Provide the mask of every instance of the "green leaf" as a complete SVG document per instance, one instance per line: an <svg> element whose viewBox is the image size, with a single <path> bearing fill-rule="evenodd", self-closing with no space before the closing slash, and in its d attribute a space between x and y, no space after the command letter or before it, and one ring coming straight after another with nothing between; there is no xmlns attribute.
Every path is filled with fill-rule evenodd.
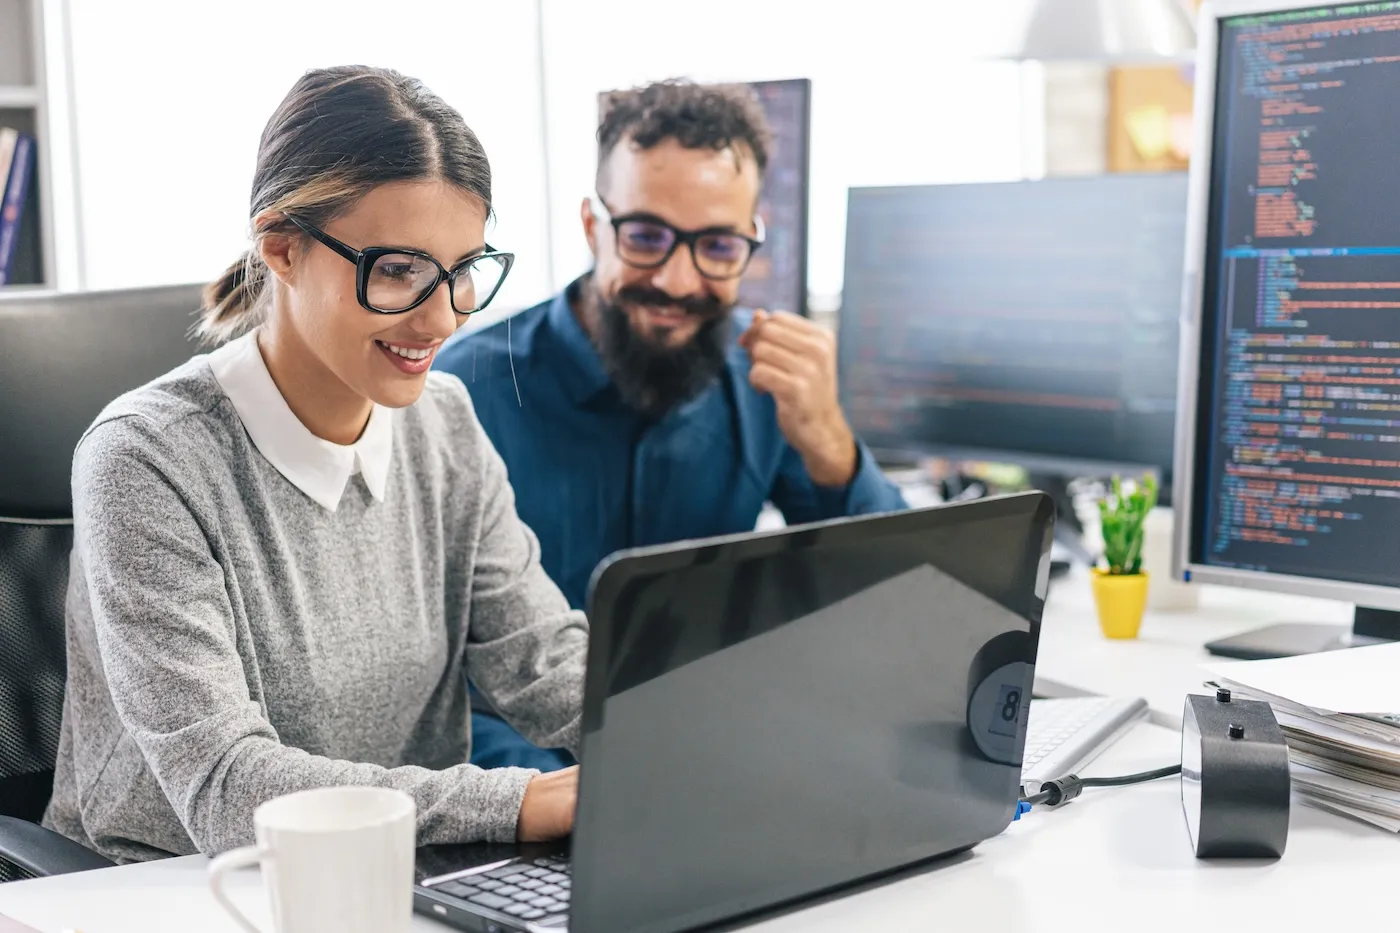
<svg viewBox="0 0 1400 933"><path fill-rule="evenodd" d="M1149 474L1134 484L1132 490L1125 492L1121 477L1113 476L1110 494L1098 503L1104 549L1104 560L1110 573L1117 575L1136 574L1141 572L1143 547L1145 535L1145 521L1157 502L1158 487L1155 478Z"/></svg>

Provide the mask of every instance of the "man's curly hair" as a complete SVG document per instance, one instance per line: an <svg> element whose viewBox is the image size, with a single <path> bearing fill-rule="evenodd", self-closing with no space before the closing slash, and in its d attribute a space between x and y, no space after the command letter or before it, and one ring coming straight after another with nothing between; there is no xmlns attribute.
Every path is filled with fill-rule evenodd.
<svg viewBox="0 0 1400 933"><path fill-rule="evenodd" d="M600 184L607 158L616 146L625 138L645 151L668 139L673 139L684 148L722 150L733 145L742 157L745 149L754 158L761 178L767 166L772 136L764 111L752 89L743 84L703 85L687 80L673 79L627 90L603 94L598 139L598 179Z"/></svg>

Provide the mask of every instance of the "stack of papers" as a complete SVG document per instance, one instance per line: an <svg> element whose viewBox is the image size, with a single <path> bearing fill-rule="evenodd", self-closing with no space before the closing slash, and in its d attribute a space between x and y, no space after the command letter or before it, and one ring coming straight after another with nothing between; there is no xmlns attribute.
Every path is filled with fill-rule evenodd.
<svg viewBox="0 0 1400 933"><path fill-rule="evenodd" d="M1215 663L1205 667L1214 682L1240 698L1262 700L1270 704L1287 738L1295 792L1308 804L1357 818L1400 834L1400 646L1399 642L1275 660Z"/></svg>

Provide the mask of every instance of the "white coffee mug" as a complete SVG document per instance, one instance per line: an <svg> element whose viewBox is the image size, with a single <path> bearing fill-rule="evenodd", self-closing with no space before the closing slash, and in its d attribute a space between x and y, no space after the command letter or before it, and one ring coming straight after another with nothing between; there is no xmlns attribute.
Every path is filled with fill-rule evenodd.
<svg viewBox="0 0 1400 933"><path fill-rule="evenodd" d="M208 867L208 880L214 897L248 933L262 933L231 902L223 888L226 874L231 870L261 863L276 933L407 933L411 924L416 812L413 799L399 790L371 787L329 787L293 793L264 803L254 811L255 844L218 855Z"/></svg>

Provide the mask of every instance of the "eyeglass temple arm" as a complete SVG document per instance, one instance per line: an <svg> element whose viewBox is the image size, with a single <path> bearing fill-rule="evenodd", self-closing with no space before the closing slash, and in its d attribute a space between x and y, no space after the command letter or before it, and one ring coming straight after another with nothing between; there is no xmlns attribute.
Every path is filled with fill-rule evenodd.
<svg viewBox="0 0 1400 933"><path fill-rule="evenodd" d="M309 224L302 221L290 214L285 214L287 220L307 234L320 242L331 250L352 263L358 263L362 253L349 246L341 241Z"/></svg>

